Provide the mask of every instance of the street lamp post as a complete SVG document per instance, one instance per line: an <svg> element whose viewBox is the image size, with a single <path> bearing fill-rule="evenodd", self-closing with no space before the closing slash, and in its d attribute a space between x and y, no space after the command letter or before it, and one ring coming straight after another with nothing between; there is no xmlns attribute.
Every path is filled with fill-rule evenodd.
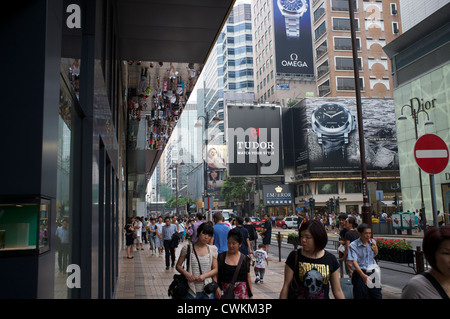
<svg viewBox="0 0 450 319"><path fill-rule="evenodd" d="M362 187L363 202L362 211L362 221L372 227L371 211L371 207L369 202L367 176L367 171L365 153L365 147L363 125L362 115L361 98L358 58L356 42L356 36L353 0L348 0L352 44L353 62L355 86L355 90L357 111L357 116L359 137L360 159L361 165Z"/></svg>
<svg viewBox="0 0 450 319"><path fill-rule="evenodd" d="M405 107L409 107L410 108L411 116L413 118L414 124L415 136L416 142L418 139L418 116L421 112L425 113L427 117L427 121L423 124L428 125L432 125L434 124L430 119L429 115L423 107L421 108L419 103L417 110L413 108L412 103L410 104L406 104L402 106L401 110L401 114L398 119L400 121L405 120L407 119L406 115L402 114ZM426 224L427 226L426 218L424 200L423 192L422 175L420 167L418 168L419 178L420 189L421 203L421 207L422 215L423 219L424 231L426 230Z"/></svg>
<svg viewBox="0 0 450 319"><path fill-rule="evenodd" d="M179 216L178 203L178 165L185 165L183 161L180 163L175 163L175 168L172 164L169 168L170 169L175 169L175 174L176 174L175 178L176 182L176 214L177 218Z"/></svg>
<svg viewBox="0 0 450 319"><path fill-rule="evenodd" d="M207 165L208 139L207 132L209 121L209 112L205 112L205 116L202 115L198 116L197 121L194 126L196 128L201 128L202 126L201 121L200 123L200 118L203 118L205 126L205 140L204 138L205 146L205 157L203 162L204 168L203 166L204 176L204 191L203 198L208 197L207 186ZM212 119L213 122L219 122L220 118L215 115Z"/></svg>

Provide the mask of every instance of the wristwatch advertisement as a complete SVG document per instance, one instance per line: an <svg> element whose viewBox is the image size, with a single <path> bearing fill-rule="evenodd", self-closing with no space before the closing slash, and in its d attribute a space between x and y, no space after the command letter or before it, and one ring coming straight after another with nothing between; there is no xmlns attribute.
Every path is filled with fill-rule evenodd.
<svg viewBox="0 0 450 319"><path fill-rule="evenodd" d="M273 0L273 28L275 44L275 62L277 73L283 73L297 76L310 78L314 77L315 72L314 63L313 32L312 28L310 0Z"/></svg>
<svg viewBox="0 0 450 319"><path fill-rule="evenodd" d="M306 0L277 0L277 4L280 11L283 16L285 21L286 32L286 36L289 40L290 38L297 39L300 37L300 21L302 17L308 9L308 5Z"/></svg>
<svg viewBox="0 0 450 319"><path fill-rule="evenodd" d="M312 129L317 136L319 145L322 145L324 160L345 160L347 156L346 151L346 146L349 142L349 135L355 130L357 125L356 116L349 111L345 106L335 103L326 103L317 107L312 111L311 120Z"/></svg>

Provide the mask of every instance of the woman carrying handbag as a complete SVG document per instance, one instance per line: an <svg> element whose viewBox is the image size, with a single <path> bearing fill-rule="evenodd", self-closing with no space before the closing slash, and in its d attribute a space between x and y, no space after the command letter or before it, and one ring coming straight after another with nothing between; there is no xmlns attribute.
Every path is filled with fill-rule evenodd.
<svg viewBox="0 0 450 319"><path fill-rule="evenodd" d="M217 255L217 247L213 245L208 245L214 233L214 227L208 223L203 223L197 228L198 237L198 241L193 244L185 245L180 252L180 256L177 262L176 269L187 278L189 288L185 299L214 299L214 291L208 291L208 288L215 290L213 282L213 277L216 276L218 270ZM186 270L182 266L187 255L188 247L191 247L190 252L191 252L189 265Z"/></svg>
<svg viewBox="0 0 450 319"><path fill-rule="evenodd" d="M250 259L246 256L240 253L239 249L243 241L243 236L239 229L231 229L228 234L228 251L219 254L218 261L218 278L217 282L219 285L214 296L218 299L248 299L253 297L252 290L252 282L250 272Z"/></svg>

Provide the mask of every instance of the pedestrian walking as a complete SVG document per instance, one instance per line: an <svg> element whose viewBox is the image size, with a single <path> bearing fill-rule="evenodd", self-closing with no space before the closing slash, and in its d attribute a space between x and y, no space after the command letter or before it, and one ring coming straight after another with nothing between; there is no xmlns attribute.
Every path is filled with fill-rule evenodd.
<svg viewBox="0 0 450 319"><path fill-rule="evenodd" d="M263 232L262 230L261 235L263 238L263 244L265 244L266 248L266 252L269 253L269 246L271 242L272 229L272 225L268 214L267 213L264 217Z"/></svg>
<svg viewBox="0 0 450 319"><path fill-rule="evenodd" d="M254 269L256 278L254 282L258 284L258 283L262 284L263 282L264 277L265 273L265 270L269 263L268 260L268 256L266 251L265 250L265 245L263 244L259 244L257 250L253 252L253 255L255 259L255 267Z"/></svg>
<svg viewBox="0 0 450 319"><path fill-rule="evenodd" d="M371 239L372 231L370 227L367 224L363 223L356 228L360 237L349 244L347 260L352 262L354 270L352 274L353 295L354 299L382 299L381 285L379 268L374 258L378 254L378 249L375 240Z"/></svg>
<svg viewBox="0 0 450 319"><path fill-rule="evenodd" d="M245 218L245 223L243 226L247 229L249 237L250 244L249 248L250 247L252 251L257 249L256 245L256 241L258 236L255 225L252 224L250 218L248 217Z"/></svg>
<svg viewBox="0 0 450 319"><path fill-rule="evenodd" d="M401 297L403 299L450 299L450 225L430 228L425 234L422 245L424 254L431 268L426 271L411 278L403 289Z"/></svg>
<svg viewBox="0 0 450 319"><path fill-rule="evenodd" d="M239 249L243 241L243 234L237 229L231 229L228 234L228 250L218 255L218 269L217 282L219 286L214 294L217 299L221 299L222 296L233 299L248 299L253 297L252 290L252 284L250 270L250 258L242 254Z"/></svg>
<svg viewBox="0 0 450 319"><path fill-rule="evenodd" d="M200 225L201 224L205 222L205 221L202 214L201 213L197 213L195 217L195 221L191 228L190 229L189 233L191 237L191 241L194 242L196 242L198 238L197 234L197 230Z"/></svg>
<svg viewBox="0 0 450 319"><path fill-rule="evenodd" d="M347 261L348 254L348 250L350 243L359 238L359 234L355 228L357 227L356 221L354 217L351 216L346 219L344 226L347 230L344 237L344 241L345 241L343 258L342 259L345 264L345 266L347 269L349 276L351 277L354 269L353 268L353 262Z"/></svg>
<svg viewBox="0 0 450 319"><path fill-rule="evenodd" d="M160 257L163 255L164 241L162 235L162 228L164 225L164 224L162 216L159 216L158 221L158 223L156 223L156 246L158 250L158 257Z"/></svg>
<svg viewBox="0 0 450 319"><path fill-rule="evenodd" d="M291 252L286 260L284 280L283 286L280 295L280 299L294 298L295 299L329 299L329 294L330 284L335 299L345 299L340 283L339 263L334 255L324 249L328 240L327 232L322 222L318 220L311 220L304 222L300 230L301 237L300 240L302 248Z"/></svg>
<svg viewBox="0 0 450 319"><path fill-rule="evenodd" d="M184 245L180 252L180 256L177 262L176 269L187 278L189 288L185 299L214 299L214 291L207 290L212 282L213 284L213 277L217 275L218 270L217 257L218 256L217 247L213 245L208 245L214 233L214 227L209 223L203 223L198 228L198 239L196 243L191 243ZM187 269L182 268L183 263L186 259L189 251L189 258L190 258Z"/></svg>
<svg viewBox="0 0 450 319"><path fill-rule="evenodd" d="M243 226L244 219L242 217L238 216L236 219L236 226L235 228L239 230L243 235L243 241L241 246L238 250L246 256L253 253L252 252L249 237L248 230L244 227Z"/></svg>
<svg viewBox="0 0 450 319"><path fill-rule="evenodd" d="M227 241L228 232L230 231L230 226L224 223L224 219L222 214L221 212L217 212L213 214L214 227L213 225L214 230L214 234L212 239L211 240L210 244L214 244L218 249L218 253L220 253L224 252L228 250Z"/></svg>
<svg viewBox="0 0 450 319"><path fill-rule="evenodd" d="M144 242L146 244L148 243L147 236L148 223L147 218L144 218L143 215L140 219L142 224L142 230L141 234L142 238L142 250L144 250L143 247Z"/></svg>
<svg viewBox="0 0 450 319"><path fill-rule="evenodd" d="M149 239L150 249L152 252L151 256L155 256L155 255L157 251L157 247L156 243L157 233L156 221L153 217L151 218L150 219L150 223L148 233L149 231Z"/></svg>
<svg viewBox="0 0 450 319"><path fill-rule="evenodd" d="M172 241L173 235L177 233L177 228L175 224L172 224L169 217L166 217L164 221L165 221L165 225L162 228L162 236L164 245L166 270L168 270L170 265L172 267L176 266L175 265L175 246L174 246ZM171 264L170 264L170 260L171 260Z"/></svg>

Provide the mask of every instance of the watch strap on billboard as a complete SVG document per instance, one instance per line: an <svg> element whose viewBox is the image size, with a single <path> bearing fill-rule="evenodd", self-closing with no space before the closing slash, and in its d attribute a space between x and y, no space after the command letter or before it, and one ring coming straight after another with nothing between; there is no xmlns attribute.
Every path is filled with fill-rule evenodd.
<svg viewBox="0 0 450 319"><path fill-rule="evenodd" d="M286 30L286 34L287 38L299 38L300 36L300 19L302 18L296 17L285 17Z"/></svg>
<svg viewBox="0 0 450 319"><path fill-rule="evenodd" d="M322 147L325 161L326 160L330 160L338 158L341 159L345 159L346 157L346 150L345 146L344 137L343 135L339 136L323 136L322 141Z"/></svg>

